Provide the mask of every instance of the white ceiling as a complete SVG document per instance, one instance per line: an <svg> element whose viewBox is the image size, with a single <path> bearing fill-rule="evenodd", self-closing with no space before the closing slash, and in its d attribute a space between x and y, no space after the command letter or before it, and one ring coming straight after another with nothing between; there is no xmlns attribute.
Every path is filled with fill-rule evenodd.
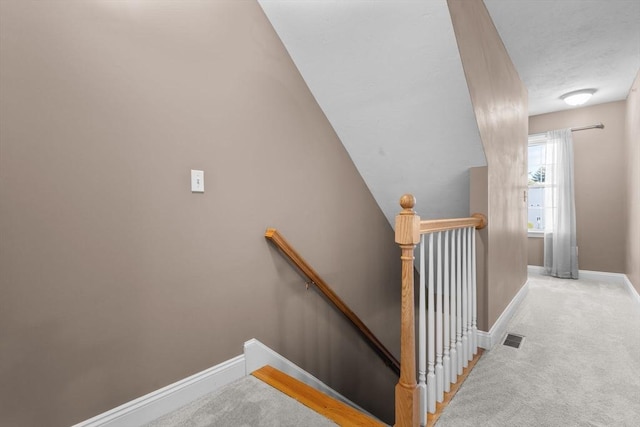
<svg viewBox="0 0 640 427"><path fill-rule="evenodd" d="M598 90L587 105L626 99L632 83L640 67L640 0L484 0L512 60L529 92L529 114L533 115L572 108L558 98L563 94L577 89L594 88Z"/></svg>
<svg viewBox="0 0 640 427"><path fill-rule="evenodd" d="M424 218L468 216L468 167L486 165L447 6L445 0L258 0L306 82L390 222L399 210L398 201L401 194L409 191L418 197L417 211ZM640 0L484 0L522 80L529 89L530 115L569 108L558 98L562 93L582 88L594 88L598 90L588 105L625 99L640 64Z"/></svg>

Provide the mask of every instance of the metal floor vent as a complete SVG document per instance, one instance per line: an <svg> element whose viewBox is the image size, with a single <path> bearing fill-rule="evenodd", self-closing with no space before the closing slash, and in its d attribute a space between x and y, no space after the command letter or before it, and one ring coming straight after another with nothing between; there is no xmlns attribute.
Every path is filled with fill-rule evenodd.
<svg viewBox="0 0 640 427"><path fill-rule="evenodd" d="M504 345L516 348L520 347L524 338L524 336L508 333L503 344Z"/></svg>

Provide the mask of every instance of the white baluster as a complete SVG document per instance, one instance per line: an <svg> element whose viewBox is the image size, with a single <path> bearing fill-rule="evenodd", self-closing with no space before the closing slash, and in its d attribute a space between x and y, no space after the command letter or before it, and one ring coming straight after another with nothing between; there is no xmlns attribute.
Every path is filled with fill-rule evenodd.
<svg viewBox="0 0 640 427"><path fill-rule="evenodd" d="M418 385L420 400L420 411L421 425L426 425L427 399L426 376L427 355L426 352L426 309L425 280L426 275L425 266L425 236L421 234L420 251L420 277L419 300L418 323L418 350L419 354L418 367Z"/></svg>
<svg viewBox="0 0 640 427"><path fill-rule="evenodd" d="M428 304L427 308L428 312L428 329L427 338L428 342L427 351L428 355L427 372L427 409L429 413L435 413L436 405L436 390L435 367L435 346L434 297L434 266L433 260L434 256L433 245L433 233L429 234L429 276L427 292L428 296Z"/></svg>
<svg viewBox="0 0 640 427"><path fill-rule="evenodd" d="M458 294L456 290L457 283L456 268L457 264L456 249L456 230L452 230L451 235L451 256L452 260L451 265L451 296L450 294L451 310L450 314L451 330L450 336L451 342L451 383L457 383L458 367L458 353L456 347L456 334L457 314L456 306Z"/></svg>
<svg viewBox="0 0 640 427"><path fill-rule="evenodd" d="M464 230L467 236L467 286L468 290L467 293L467 297L468 315L467 320L468 342L467 341L468 349L468 359L470 362L473 358L473 340L472 331L473 333L472 324L472 313L473 309L472 304L472 259L471 252L472 254L471 241L471 233L472 227L469 227Z"/></svg>
<svg viewBox="0 0 640 427"><path fill-rule="evenodd" d="M468 292L467 249L467 237L465 228L460 230L462 237L462 246L463 244L462 253L462 337L463 359L463 366L465 369L468 365L469 356L468 335Z"/></svg>
<svg viewBox="0 0 640 427"><path fill-rule="evenodd" d="M435 316L436 314L436 363L435 367L436 383L436 399L438 402L442 402L444 398L444 384L442 359L443 355L443 304L442 295L443 291L442 274L442 240L441 238L442 232L437 232L437 265L436 269L437 275L437 282L435 295L436 299Z"/></svg>
<svg viewBox="0 0 640 427"><path fill-rule="evenodd" d="M467 304L468 308L467 323L467 333L468 339L467 344L469 347L467 358L473 361L473 282L472 275L473 269L471 257L472 252L471 243L471 231L474 227L468 227L465 231L467 234L467 289Z"/></svg>
<svg viewBox="0 0 640 427"><path fill-rule="evenodd" d="M473 345L472 347L474 356L478 352L477 333L477 281L476 258L476 232L473 228L471 232L472 234L472 331Z"/></svg>
<svg viewBox="0 0 640 427"><path fill-rule="evenodd" d="M457 255L456 262L457 270L456 293L456 347L458 359L457 362L457 375L462 375L464 364L464 353L462 343L462 274L461 270L462 264L462 256L461 231L457 229Z"/></svg>
<svg viewBox="0 0 640 427"><path fill-rule="evenodd" d="M449 230L445 231L444 244L444 284L443 295L444 317L443 323L444 325L444 335L443 339L444 343L443 361L444 379L444 391L449 393L450 389L451 377L450 354L450 338L449 299L451 282L450 281L449 268Z"/></svg>

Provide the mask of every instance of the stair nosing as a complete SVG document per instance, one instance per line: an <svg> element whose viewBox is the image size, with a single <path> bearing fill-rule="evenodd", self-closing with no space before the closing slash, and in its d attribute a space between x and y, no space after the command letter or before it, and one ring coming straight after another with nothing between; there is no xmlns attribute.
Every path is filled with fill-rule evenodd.
<svg viewBox="0 0 640 427"><path fill-rule="evenodd" d="M275 368L269 365L266 365L250 374L266 383L318 413L342 426L384 426L386 425L366 415L354 408L329 396Z"/></svg>

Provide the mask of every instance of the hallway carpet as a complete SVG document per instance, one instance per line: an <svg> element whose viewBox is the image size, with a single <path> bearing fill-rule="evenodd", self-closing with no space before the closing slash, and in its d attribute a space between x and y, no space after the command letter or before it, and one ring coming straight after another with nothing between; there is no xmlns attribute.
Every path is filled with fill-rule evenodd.
<svg viewBox="0 0 640 427"><path fill-rule="evenodd" d="M252 376L246 376L177 410L149 423L144 427L275 427L279 426L302 427L327 427L337 425L321 415Z"/></svg>
<svg viewBox="0 0 640 427"><path fill-rule="evenodd" d="M482 357L437 423L436 427L491 426L519 427L530 426L561 427L576 426L640 426L640 309L622 286L593 280L565 280L529 274L529 292L509 324L507 332L526 336L519 350L499 343Z"/></svg>

